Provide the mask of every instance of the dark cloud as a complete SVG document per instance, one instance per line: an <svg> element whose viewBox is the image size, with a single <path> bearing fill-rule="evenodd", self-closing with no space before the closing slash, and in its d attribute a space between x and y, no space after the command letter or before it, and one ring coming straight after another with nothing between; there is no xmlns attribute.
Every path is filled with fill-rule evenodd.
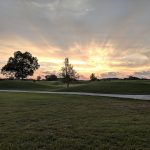
<svg viewBox="0 0 150 150"><path fill-rule="evenodd" d="M17 0L2 0L0 3L0 17L1 21L0 26L0 30L1 36L10 36L8 37L18 36L36 43L38 45L45 44L42 38L48 41L49 44L56 45L64 49L71 46L75 43L86 44L94 39L99 42L105 47L108 42L114 42L117 49L122 50L127 50L133 47L140 48L146 45L149 49L150 44L148 43L147 36L149 36L149 27L150 23L149 16L149 7L150 2L146 0L142 1L137 0L136 2L132 0L128 1L120 0L114 0L113 2L109 0L91 0L93 1L85 0L79 0L75 1L65 0L46 0L42 1L36 0L25 0L21 1Z"/></svg>
<svg viewBox="0 0 150 150"><path fill-rule="evenodd" d="M150 78L150 71L143 71L139 72L135 72L133 75L141 78Z"/></svg>

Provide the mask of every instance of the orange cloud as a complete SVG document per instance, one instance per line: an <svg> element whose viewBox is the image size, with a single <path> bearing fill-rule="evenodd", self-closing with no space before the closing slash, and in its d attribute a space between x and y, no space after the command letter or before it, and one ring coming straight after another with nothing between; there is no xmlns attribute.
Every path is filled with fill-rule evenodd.
<svg viewBox="0 0 150 150"><path fill-rule="evenodd" d="M10 40L0 41L0 43L4 43L0 45L0 54L1 58L0 67L1 67L5 64L9 57L13 55L14 51L20 50L24 51L28 51L32 53L33 55L34 56L38 58L39 62L41 65L40 69L35 73L34 78L38 75L44 75L44 72L48 71L51 72L59 72L61 67L62 67L64 60L65 56L70 58L70 62L81 76L84 76L84 78L88 78L89 77L91 73L96 73L97 77L104 73L109 72L121 72L125 74L126 75L131 74L135 72L142 71L145 69L149 69L145 63L147 59L146 57L141 54L134 54L130 55L125 53L121 54L116 54L115 45L112 44L114 43L109 42L108 41L107 46L103 47L102 44L100 44L94 41L94 40L86 45L82 45L77 43L74 43L71 47L66 50L62 50L62 49L56 46L54 46L43 40L45 44L49 45L47 47L41 47L43 46L37 47L39 46L34 43L30 42L20 38L15 38L14 40ZM141 59L136 59L139 57ZM6 44L9 43L9 45Z"/></svg>

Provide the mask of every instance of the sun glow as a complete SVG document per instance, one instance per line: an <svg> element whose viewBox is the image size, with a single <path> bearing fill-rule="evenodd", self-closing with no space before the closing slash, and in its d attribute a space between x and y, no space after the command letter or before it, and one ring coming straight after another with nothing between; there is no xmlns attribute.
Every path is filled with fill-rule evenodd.
<svg viewBox="0 0 150 150"><path fill-rule="evenodd" d="M67 49L62 49L56 46L51 45L48 41L44 40L44 43L40 45L37 45L34 43L26 41L23 39L18 39L16 40L20 42L19 43L15 43L16 39L13 40L15 41L9 41L10 45L10 46L5 44L5 42L3 42L5 46L4 49L7 49L6 50L3 55L2 62L7 61L9 57L13 55L14 51L18 50L31 52L34 56L38 58L40 65L40 69L35 73L34 77L38 76L39 75L43 75L43 76L48 73L58 73L63 65L64 61L64 60L67 56L70 60L70 63L73 65L75 70L82 76L85 76L82 78L89 78L90 74L94 73L98 76L103 73L112 72L118 72L120 71L125 73L123 74L130 74L137 70L134 68L128 68L125 66L121 66L122 60L114 57L115 47L112 43L109 42L105 47L101 44L96 42L91 42L86 45L75 43L69 48ZM14 47L13 48L12 51L9 46ZM3 65L1 62L1 66ZM46 38L41 38L44 39ZM127 73L124 72L126 71Z"/></svg>
<svg viewBox="0 0 150 150"><path fill-rule="evenodd" d="M20 50L27 51L31 52L34 56L38 58L40 65L40 69L36 72L35 76L44 74L44 72L59 72L61 67L62 67L65 57L67 57L70 59L70 63L72 64L79 74L84 75L87 79L92 72L97 74L98 76L101 72L106 71L110 69L108 65L108 49L102 49L102 47L96 43L94 42L89 43L91 44L85 45L80 45L76 43L71 47L67 50L66 49L67 53L64 53L65 50L61 50L61 49L55 46L50 45L49 43L44 41L44 45L46 43L48 47L39 47L33 43L20 39L16 40L21 42L18 44L19 43L14 44L12 40L11 42L14 47L14 50L8 50L8 47L5 56L6 61L8 57L12 56L14 51L16 51L15 49ZM43 49L43 51L40 50Z"/></svg>

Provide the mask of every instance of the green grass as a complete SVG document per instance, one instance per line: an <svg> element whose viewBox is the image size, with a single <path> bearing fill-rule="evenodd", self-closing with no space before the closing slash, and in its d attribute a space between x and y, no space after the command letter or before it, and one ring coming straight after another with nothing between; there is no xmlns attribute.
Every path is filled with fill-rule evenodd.
<svg viewBox="0 0 150 150"><path fill-rule="evenodd" d="M0 90L32 90L47 91L53 91L63 89L67 88L66 87L66 85L59 81L35 81L37 82L22 80L4 80L0 81ZM84 85L82 84L76 83L78 84L71 84L70 87L74 87Z"/></svg>
<svg viewBox="0 0 150 150"><path fill-rule="evenodd" d="M126 80L128 81L121 80L115 81L111 80L113 81L99 81L88 83L89 84L80 85L76 87L72 87L68 89L61 89L61 91L65 91L82 92L87 92L98 93L102 93L119 94L150 94L150 80Z"/></svg>
<svg viewBox="0 0 150 150"><path fill-rule="evenodd" d="M15 81L11 81L7 80L9 81L0 81L0 89L13 90L31 90L50 91L63 91L82 92L103 93L113 94L150 94L150 80L126 80L128 81L123 80L119 80L115 81L116 80L105 81L87 82L88 81L82 82L77 82L73 84L71 84L69 89L66 89L66 85L59 81L40 81L36 82L30 81L21 81L17 80Z"/></svg>
<svg viewBox="0 0 150 150"><path fill-rule="evenodd" d="M112 98L81 96L71 96L40 94L0 93L0 150L150 150L150 103L149 101L127 100L129 99L124 100Z"/></svg>
<svg viewBox="0 0 150 150"><path fill-rule="evenodd" d="M0 89L13 90L43 90L47 91L57 89L55 88L59 89L57 88L63 88L59 85L56 85L52 83L54 82L49 83L51 82L38 82L28 81L14 80L15 81L11 80L8 80L4 81L0 81Z"/></svg>

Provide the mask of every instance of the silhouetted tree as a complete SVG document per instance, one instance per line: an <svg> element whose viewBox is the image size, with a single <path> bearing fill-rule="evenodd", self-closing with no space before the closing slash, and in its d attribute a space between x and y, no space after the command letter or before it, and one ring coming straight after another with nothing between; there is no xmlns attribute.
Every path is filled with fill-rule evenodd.
<svg viewBox="0 0 150 150"><path fill-rule="evenodd" d="M41 76L37 76L37 81L40 81L41 80Z"/></svg>
<svg viewBox="0 0 150 150"><path fill-rule="evenodd" d="M124 79L128 80L140 80L140 78L133 76L128 76L130 77Z"/></svg>
<svg viewBox="0 0 150 150"><path fill-rule="evenodd" d="M56 75L54 74L50 74L52 75L46 75L45 77L47 81L56 81L58 79Z"/></svg>
<svg viewBox="0 0 150 150"><path fill-rule="evenodd" d="M97 78L93 72L90 76L90 80L92 81L96 81L97 79Z"/></svg>
<svg viewBox="0 0 150 150"><path fill-rule="evenodd" d="M18 51L14 53L14 57L10 57L6 65L2 68L1 73L4 75L17 78L18 79L23 79L27 77L27 76L31 76L33 75L35 70L36 70L41 66L38 64L38 60L37 58L32 56L33 55L28 52L23 53L19 51Z"/></svg>
<svg viewBox="0 0 150 150"><path fill-rule="evenodd" d="M64 82L65 83L66 83L67 88L69 88L70 82L79 78L79 76L75 70L73 69L73 65L69 64L69 59L67 58L65 58L64 65L65 66L61 68L61 72L60 75L62 78Z"/></svg>

